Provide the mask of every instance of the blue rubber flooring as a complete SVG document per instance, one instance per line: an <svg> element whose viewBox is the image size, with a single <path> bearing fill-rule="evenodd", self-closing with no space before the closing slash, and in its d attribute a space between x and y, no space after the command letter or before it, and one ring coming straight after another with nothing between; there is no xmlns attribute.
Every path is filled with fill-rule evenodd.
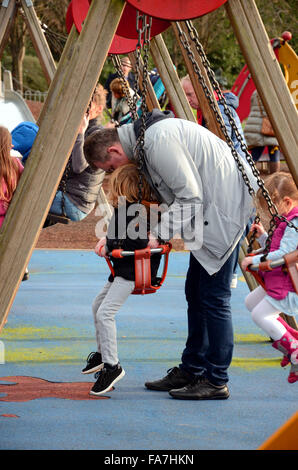
<svg viewBox="0 0 298 470"><path fill-rule="evenodd" d="M4 379L11 376L30 377L52 382L71 382L75 390L76 383L89 382L91 387L94 380L92 375L82 375L81 370L89 353L95 350L94 328L91 307L92 301L105 282L109 273L107 265L91 251L68 250L62 251L34 250L29 265L30 277L28 281L21 283L6 324L0 335L2 354L0 365L0 449L97 450L157 450L161 449L198 450L255 450L297 411L297 384L287 384L288 370L280 369L278 353L272 347L267 337L254 325L244 305L244 297L249 292L245 282L239 273L238 287L233 290L232 301L235 341L234 357L230 370L230 399L221 401L186 401L174 400L165 392L146 391L144 381L160 378L171 367L178 364L185 342L187 330L186 305L184 294L184 284L189 255L184 252L171 253L167 278L163 287L155 294L144 296L131 296L118 314L117 323L119 356L126 375L108 395L110 399L85 399L78 400L52 397L32 398L27 401L1 401L6 395L2 385L15 386L13 382Z"/></svg>

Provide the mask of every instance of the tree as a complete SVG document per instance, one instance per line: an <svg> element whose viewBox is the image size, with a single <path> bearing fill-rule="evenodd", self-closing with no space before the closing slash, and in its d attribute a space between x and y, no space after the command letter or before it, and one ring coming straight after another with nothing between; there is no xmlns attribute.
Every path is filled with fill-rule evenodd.
<svg viewBox="0 0 298 470"><path fill-rule="evenodd" d="M9 37L8 44L8 48L10 52L11 60L11 66L12 76L14 80L14 88L18 90L22 93L23 91L23 62L25 54L26 27L21 14L19 10L18 12L11 30Z"/></svg>

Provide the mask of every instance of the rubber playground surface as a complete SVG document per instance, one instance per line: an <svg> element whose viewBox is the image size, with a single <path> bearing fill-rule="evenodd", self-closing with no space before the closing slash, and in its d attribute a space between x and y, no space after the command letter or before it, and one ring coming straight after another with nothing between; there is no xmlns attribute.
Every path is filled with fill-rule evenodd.
<svg viewBox="0 0 298 470"><path fill-rule="evenodd" d="M239 273L238 287L233 290L232 301L235 341L234 357L230 371L230 399L221 401L185 401L172 399L167 392L155 392L144 389L144 382L162 377L168 369L178 364L185 343L187 323L184 283L188 262L188 252L173 252L170 256L168 275L164 285L157 293L145 296L131 296L118 314L117 323L119 356L126 375L105 398L90 397L89 391L94 381L93 375L82 375L81 371L90 352L95 350L94 328L91 307L92 301L107 279L109 267L90 250L50 250L38 249L33 252L29 266L30 278L20 286L4 329L0 333L2 360L0 354L0 449L37 450L156 450L160 449L197 450L255 450L297 411L297 384L287 384L288 369L280 368L278 352L272 348L269 340L254 324L244 306L244 298L249 289Z"/></svg>

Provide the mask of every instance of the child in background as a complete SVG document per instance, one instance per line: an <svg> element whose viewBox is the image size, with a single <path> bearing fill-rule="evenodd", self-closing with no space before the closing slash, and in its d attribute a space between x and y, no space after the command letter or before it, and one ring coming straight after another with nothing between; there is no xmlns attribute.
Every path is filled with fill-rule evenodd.
<svg viewBox="0 0 298 470"><path fill-rule="evenodd" d="M290 361L292 365L288 380L289 384L298 381L298 333L290 327L279 315L282 312L288 315L298 315L298 298L288 272L283 271L281 266L269 271L262 272L266 290L259 286L247 296L245 302L248 309L251 313L253 321L274 340L272 346L283 353L287 357L282 361L282 365ZM279 214L281 214L298 228L298 191L292 176L284 172L275 172L266 182L266 187L273 202L276 206ZM272 238L270 250L267 256L267 260L276 260L282 258L285 254L297 250L298 240L298 233L284 222L278 219ZM256 229L258 240L262 248L265 244L268 235L261 223L252 225L251 230ZM246 269L250 264L259 264L262 254L243 258L242 268ZM257 197L261 202L261 194L259 189Z"/></svg>
<svg viewBox="0 0 298 470"><path fill-rule="evenodd" d="M125 372L120 365L117 350L115 315L134 289L135 281L134 256L112 259L115 276L111 274L106 285L95 299L92 307L96 332L97 352L90 353L87 359L87 365L81 372L86 374L98 371L95 375L96 381L90 392L93 395L102 395L112 388L112 386L124 376ZM130 163L120 167L111 174L110 181L110 188L109 199L114 208L114 214L109 224L106 238L102 238L95 247L95 252L100 256L104 257L114 249L120 248L126 251L133 251L139 249L143 249L148 246L155 249L158 245L158 241L150 236L148 232L148 211L144 208L156 201L146 180L142 182L142 201L147 206L141 206L144 210L143 214L136 217L137 208L131 206L138 203L139 195L139 172L135 164ZM152 284L154 284L161 258L160 254L153 254L151 258L151 270Z"/></svg>
<svg viewBox="0 0 298 470"><path fill-rule="evenodd" d="M0 126L0 227L2 226L5 216L17 186L20 177L23 170L23 166L19 159L20 158L11 157L12 141L11 135L7 128Z"/></svg>

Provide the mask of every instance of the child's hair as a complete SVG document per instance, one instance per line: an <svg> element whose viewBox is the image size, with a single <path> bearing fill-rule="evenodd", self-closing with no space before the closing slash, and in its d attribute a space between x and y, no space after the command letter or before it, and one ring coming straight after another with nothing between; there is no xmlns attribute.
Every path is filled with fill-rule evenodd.
<svg viewBox="0 0 298 470"><path fill-rule="evenodd" d="M106 106L106 100L107 92L101 84L98 84L95 89L92 97L92 101L93 101L98 105L102 105L104 109Z"/></svg>
<svg viewBox="0 0 298 470"><path fill-rule="evenodd" d="M113 207L118 207L118 198L122 196L125 197L127 202L132 203L137 203L139 200L139 171L137 167L134 163L129 163L119 167L115 170L113 172L110 177L110 182L109 199ZM156 199L153 195L150 187L148 183L143 176L142 183L142 199L149 202L156 202Z"/></svg>
<svg viewBox="0 0 298 470"><path fill-rule="evenodd" d="M110 86L110 90L113 92L118 94L122 97L126 96L125 95L124 89L123 80L119 78L116 78L111 82ZM127 87L129 88L129 84L126 80Z"/></svg>
<svg viewBox="0 0 298 470"><path fill-rule="evenodd" d="M275 172L267 178L265 182L265 186L269 193L271 199L274 204L278 204L285 197L289 197L298 202L298 191L295 183L290 173L284 172ZM257 193L257 198L262 207L264 207L264 202L261 189L259 189Z"/></svg>
<svg viewBox="0 0 298 470"><path fill-rule="evenodd" d="M9 202L12 198L14 192L16 188L20 175L20 170L18 165L16 159L10 156L11 147L12 141L11 135L7 128L0 126L0 199ZM3 187L2 183L3 179L6 185L6 188Z"/></svg>

